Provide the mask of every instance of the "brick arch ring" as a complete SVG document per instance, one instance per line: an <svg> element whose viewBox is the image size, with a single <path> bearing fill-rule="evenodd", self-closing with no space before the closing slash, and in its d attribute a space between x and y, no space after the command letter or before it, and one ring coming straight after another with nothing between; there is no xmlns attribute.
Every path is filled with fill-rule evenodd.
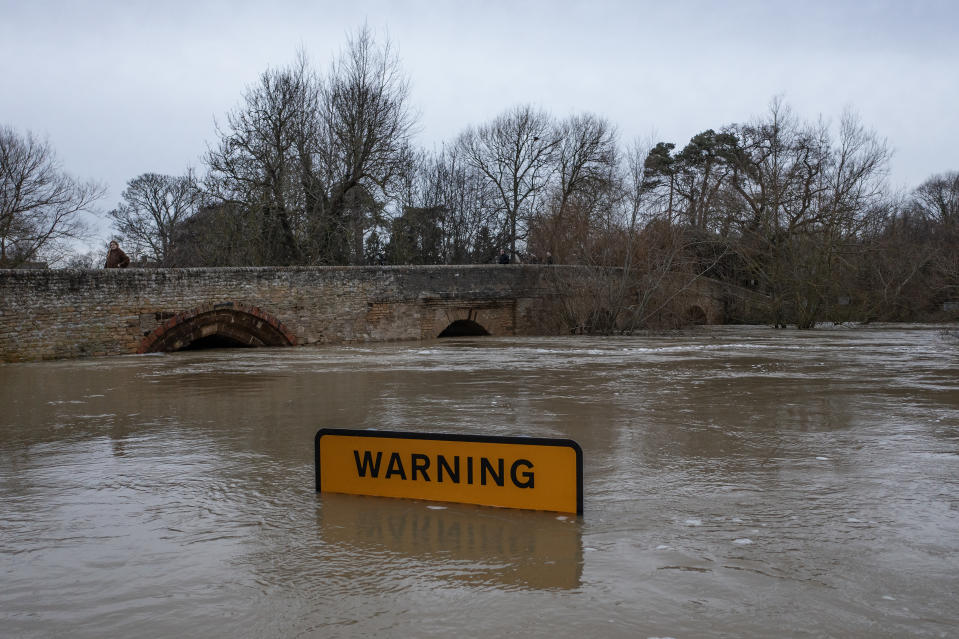
<svg viewBox="0 0 959 639"><path fill-rule="evenodd" d="M141 342L137 353L166 352L180 350L196 340L211 336L218 335L247 346L296 346L296 337L277 318L257 307L234 302L224 302L200 306L174 316L148 334Z"/></svg>

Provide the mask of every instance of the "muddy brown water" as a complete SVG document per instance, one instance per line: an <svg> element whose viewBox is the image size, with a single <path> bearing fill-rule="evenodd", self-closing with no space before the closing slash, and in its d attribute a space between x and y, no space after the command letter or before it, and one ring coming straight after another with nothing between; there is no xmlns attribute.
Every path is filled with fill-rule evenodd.
<svg viewBox="0 0 959 639"><path fill-rule="evenodd" d="M320 348L197 351L159 355L0 365L0 633L5 637L442 637L454 635L484 637L956 637L959 633L959 344L942 326L878 326L779 332L765 327L710 327L662 336L610 338L461 338L422 343ZM584 516L314 493L313 435L325 427L572 438L584 448Z"/></svg>

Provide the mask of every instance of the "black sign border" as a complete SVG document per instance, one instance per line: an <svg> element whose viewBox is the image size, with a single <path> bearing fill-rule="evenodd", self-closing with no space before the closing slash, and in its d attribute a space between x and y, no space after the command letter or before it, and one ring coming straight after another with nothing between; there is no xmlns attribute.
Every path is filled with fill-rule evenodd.
<svg viewBox="0 0 959 639"><path fill-rule="evenodd" d="M515 444L568 447L574 450L576 458L576 488L577 516L583 516L583 451L579 444L572 439L511 436L502 436L436 433L424 433L392 431L327 428L320 428L314 438L315 484L317 493L321 493L320 450L320 440L325 435L330 435L442 441L483 443L506 444Z"/></svg>

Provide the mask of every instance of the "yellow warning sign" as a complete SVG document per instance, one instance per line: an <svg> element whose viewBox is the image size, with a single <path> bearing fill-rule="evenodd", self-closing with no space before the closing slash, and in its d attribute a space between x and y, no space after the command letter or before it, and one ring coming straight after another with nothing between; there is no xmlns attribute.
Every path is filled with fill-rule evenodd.
<svg viewBox="0 0 959 639"><path fill-rule="evenodd" d="M536 438L428 434L336 429L320 429L315 438L316 486L317 492L327 492L452 502L492 506L582 514L582 450L573 440Z"/></svg>

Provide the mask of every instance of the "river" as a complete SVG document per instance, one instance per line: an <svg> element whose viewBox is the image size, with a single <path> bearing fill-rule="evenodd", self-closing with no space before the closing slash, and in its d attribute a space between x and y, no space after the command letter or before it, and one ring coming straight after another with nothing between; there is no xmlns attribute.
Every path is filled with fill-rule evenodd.
<svg viewBox="0 0 959 639"><path fill-rule="evenodd" d="M956 637L959 631L959 343L944 327L890 325L779 331L764 327L710 327L664 335L606 338L461 338L428 342L315 348L211 350L155 355L0 365L0 634L6 637L449 637ZM313 437L320 427L574 439L584 452L584 516L314 492Z"/></svg>

